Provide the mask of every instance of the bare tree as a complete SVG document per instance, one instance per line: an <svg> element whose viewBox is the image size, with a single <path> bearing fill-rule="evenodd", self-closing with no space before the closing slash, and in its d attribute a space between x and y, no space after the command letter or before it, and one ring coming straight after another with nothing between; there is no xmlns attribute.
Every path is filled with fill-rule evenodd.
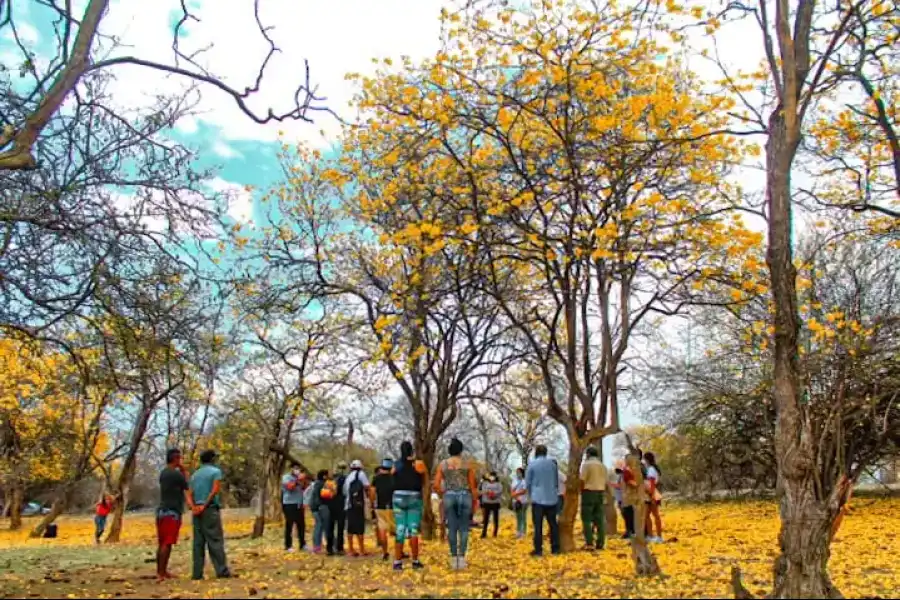
<svg viewBox="0 0 900 600"><path fill-rule="evenodd" d="M100 29L110 0L88 0L82 15L75 14L69 0L36 0L54 14L51 25L56 39L56 53L45 65L38 61L22 38L17 21L19 15L12 0L1 0L0 5L0 31L13 40L21 56L21 63L14 66L31 80L30 90L19 92L6 82L0 89L5 105L0 113L0 170L32 169L38 165L39 153L34 152L35 145L66 104L73 99L80 105L79 91L85 77L95 73L109 71L120 65L134 65L182 77L194 83L211 86L231 97L243 113L261 125L270 121L309 120L308 112L326 109L316 104L324 99L316 96L309 80L309 66L305 63L305 77L298 85L293 96L294 107L281 113L270 108L264 113L257 113L250 108L247 102L250 97L259 91L269 62L279 49L271 35L272 27L263 25L260 16L260 0L253 0L255 25L269 48L259 66L255 81L242 90L230 86L198 62L206 48L189 51L182 48L183 27L188 23L201 20L189 10L186 0L181 1L181 15L174 28L172 44L173 63L162 63L128 55L103 56ZM114 37L108 39L115 50L117 42Z"/></svg>

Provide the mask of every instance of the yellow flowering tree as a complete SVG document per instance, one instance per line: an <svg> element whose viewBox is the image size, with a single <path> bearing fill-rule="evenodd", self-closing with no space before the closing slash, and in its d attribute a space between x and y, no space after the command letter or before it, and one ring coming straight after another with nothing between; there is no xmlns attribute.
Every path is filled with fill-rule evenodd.
<svg viewBox="0 0 900 600"><path fill-rule="evenodd" d="M442 243L456 243L483 263L483 284L492 301L514 326L544 382L548 414L565 428L569 441L567 496L573 500L578 493L578 472L585 449L618 429L618 380L632 335L650 313L674 314L687 304L706 301L710 291L735 285L738 273L747 288L734 288L734 302L761 291L756 275L763 265L752 251L762 237L746 229L738 218L725 217L739 191L722 181L730 164L742 155L739 141L712 139L725 128L729 98L697 100L692 92L694 81L684 67L651 39L639 11L610 4L592 11L567 2L538 2L531 9L445 15L448 37L445 49L433 59L363 81L359 106L367 120L350 131L353 147L366 154L371 170L363 175L364 181L384 181L381 193L365 197L370 210L381 213L420 212L438 223ZM569 501L562 516L563 548L571 551L577 502ZM638 571L653 572L648 557ZM563 385L556 385L553 374L563 373Z"/></svg>
<svg viewBox="0 0 900 600"><path fill-rule="evenodd" d="M38 536L64 509L75 484L96 471L99 459L108 451L108 440L103 428L103 417L109 402L108 390L100 382L84 374L97 365L96 353L67 344L65 349L30 339L2 337L0 341L0 475L2 484L9 496L12 529L21 527L20 511L25 491L37 485L49 485L54 492L51 510L34 528L31 535Z"/></svg>
<svg viewBox="0 0 900 600"><path fill-rule="evenodd" d="M77 411L71 411L74 400L66 386L66 361L64 356L47 353L36 343L25 343L9 338L0 338L0 439L0 470L3 488L7 491L10 509L11 529L21 528L21 509L26 488L42 483L58 483L67 476L66 468L71 450L77 443L78 429Z"/></svg>
<svg viewBox="0 0 900 600"><path fill-rule="evenodd" d="M357 145L358 138L349 133L340 159L328 160L304 148L285 149L282 159L288 178L270 193L270 226L247 248L255 248L265 265L262 295L289 312L315 309L315 302L336 303L348 326L341 341L350 353L361 350L370 366L379 365L409 404L413 417L413 446L430 473L435 465L436 442L458 415L460 401L482 391L482 383L500 369L504 359L500 348L506 341L500 311L485 302L485 295L473 279L481 275L475 256L460 243L447 243L427 197L415 186L401 178L382 178L377 171L382 167L372 148ZM411 204L383 210L378 200L398 192ZM434 516L426 503L423 530L431 535Z"/></svg>

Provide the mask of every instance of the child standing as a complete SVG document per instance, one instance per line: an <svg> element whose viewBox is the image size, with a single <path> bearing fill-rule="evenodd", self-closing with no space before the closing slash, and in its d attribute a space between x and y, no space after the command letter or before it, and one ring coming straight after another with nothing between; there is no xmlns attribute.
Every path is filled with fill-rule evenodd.
<svg viewBox="0 0 900 600"><path fill-rule="evenodd" d="M115 506L115 498L111 495L104 493L96 506L95 519L94 517L95 527L95 543L99 544L104 531L108 516Z"/></svg>

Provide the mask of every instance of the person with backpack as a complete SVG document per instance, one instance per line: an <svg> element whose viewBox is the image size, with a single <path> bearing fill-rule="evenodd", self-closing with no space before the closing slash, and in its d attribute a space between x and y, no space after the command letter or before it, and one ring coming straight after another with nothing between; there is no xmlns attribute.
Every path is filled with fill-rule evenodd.
<svg viewBox="0 0 900 600"><path fill-rule="evenodd" d="M309 501L309 508L314 516L313 553L320 554L322 549L323 534L326 539L328 556L333 554L333 538L330 520L330 506L335 495L334 483L329 477L328 469L319 470L312 488Z"/></svg>
<svg viewBox="0 0 900 600"><path fill-rule="evenodd" d="M351 473L345 478L343 494L345 501L345 507L349 552L351 556L367 556L364 544L365 522L365 507L366 497L370 484L364 471L362 461L355 460L350 465ZM354 550L354 537L359 544L359 552Z"/></svg>

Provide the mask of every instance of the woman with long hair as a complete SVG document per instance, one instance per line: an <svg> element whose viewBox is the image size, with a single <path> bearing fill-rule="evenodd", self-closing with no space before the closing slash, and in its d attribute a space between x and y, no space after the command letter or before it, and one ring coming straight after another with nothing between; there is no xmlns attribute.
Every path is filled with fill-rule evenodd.
<svg viewBox="0 0 900 600"><path fill-rule="evenodd" d="M662 525L660 513L660 506L662 497L658 489L658 483L661 475L661 471L658 467L654 453L650 452L646 452L643 456L643 461L647 471L645 480L648 498L647 503L647 512L645 528L648 535L648 541L660 543L663 541L662 534ZM656 536L652 536L654 523L656 530Z"/></svg>
<svg viewBox="0 0 900 600"><path fill-rule="evenodd" d="M392 503L396 528L394 570L403 570L403 550L405 541L409 539L412 558L412 568L419 569L423 567L419 559L419 530L421 522L423 506L422 490L424 483L425 468L423 463L414 459L412 443L405 441L400 445L400 458L395 464L393 471L394 489Z"/></svg>
<svg viewBox="0 0 900 600"><path fill-rule="evenodd" d="M435 474L434 489L443 499L444 513L447 519L449 534L450 564L452 570L466 568L465 556L467 549L470 519L477 505L477 488L475 471L470 462L462 456L463 444L454 437L449 444L449 458L441 462Z"/></svg>

